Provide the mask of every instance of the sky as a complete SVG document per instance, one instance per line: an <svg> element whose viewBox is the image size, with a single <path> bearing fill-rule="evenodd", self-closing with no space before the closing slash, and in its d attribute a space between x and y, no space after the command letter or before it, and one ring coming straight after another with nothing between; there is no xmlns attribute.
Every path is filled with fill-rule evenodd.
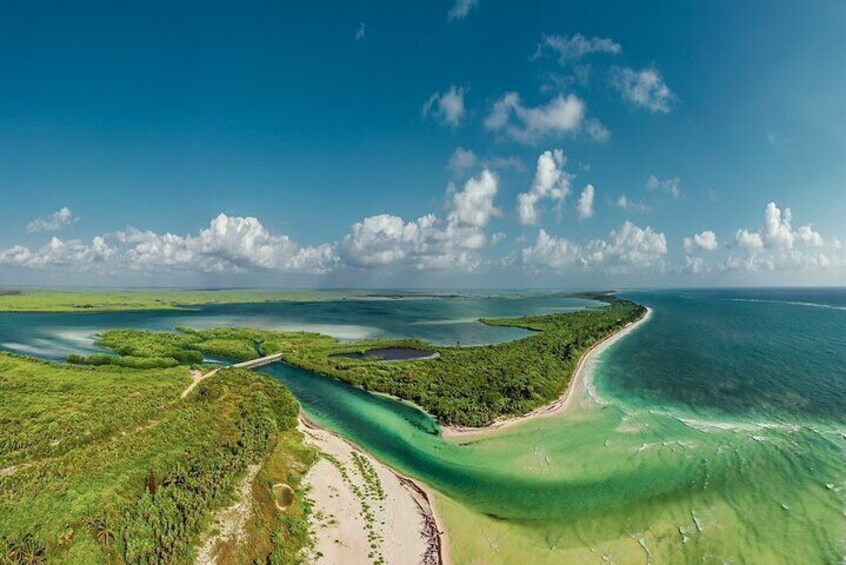
<svg viewBox="0 0 846 565"><path fill-rule="evenodd" d="M788 285L841 285L846 283L846 24L846 2L676 2L434 0L415 2L4 2L0 34L0 285L103 286L446 288L605 288Z"/></svg>

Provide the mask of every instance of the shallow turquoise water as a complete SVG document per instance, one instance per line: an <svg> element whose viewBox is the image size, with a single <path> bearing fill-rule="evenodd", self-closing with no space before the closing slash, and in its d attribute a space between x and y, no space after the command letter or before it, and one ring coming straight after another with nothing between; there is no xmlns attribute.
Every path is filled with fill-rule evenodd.
<svg viewBox="0 0 846 565"><path fill-rule="evenodd" d="M587 395L565 416L541 419L488 436L445 442L431 418L417 409L280 364L266 369L292 389L310 418L347 437L399 469L426 482L457 503L445 512L458 562L505 563L529 559L539 562L682 562L839 563L846 551L846 291L760 291L640 292L629 297L654 308L653 319L605 352L594 369L595 398ZM295 323L375 328L379 335L440 336L440 343L469 343L520 337L477 327L469 315L514 315L574 305L537 300L392 302L375 304L319 303L271 312L266 305L253 305L247 315L237 309L209 309L193 317L203 324L230 324L234 318L271 324ZM93 329L104 323L162 328L185 323L184 316L166 313L58 317L65 334L83 323ZM34 314L0 317L0 341L36 345L58 320Z"/></svg>

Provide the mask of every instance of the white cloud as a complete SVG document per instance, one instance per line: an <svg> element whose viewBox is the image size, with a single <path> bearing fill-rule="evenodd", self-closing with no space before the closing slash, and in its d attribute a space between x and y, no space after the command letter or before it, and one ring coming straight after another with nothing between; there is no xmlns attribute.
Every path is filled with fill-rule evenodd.
<svg viewBox="0 0 846 565"><path fill-rule="evenodd" d="M64 267L77 267L83 270L89 269L92 264L102 263L115 257L116 251L107 245L103 237L99 236L92 239L91 244L86 244L77 239L65 241L52 237L49 243L34 252L24 246L15 246L9 249L0 251L0 265L30 268L40 268L53 266Z"/></svg>
<svg viewBox="0 0 846 565"><path fill-rule="evenodd" d="M451 156L448 163L447 168L457 176L459 176L474 168L479 160L476 155L472 150L461 147L457 147Z"/></svg>
<svg viewBox="0 0 846 565"><path fill-rule="evenodd" d="M822 237L819 233L815 231L809 226L805 225L800 227L795 233L795 237L808 246L819 247L825 245Z"/></svg>
<svg viewBox="0 0 846 565"><path fill-rule="evenodd" d="M668 194L674 198L679 198L681 195L681 181L679 177L660 179L653 174L647 179L646 186L647 190L652 191L660 190Z"/></svg>
<svg viewBox="0 0 846 565"><path fill-rule="evenodd" d="M442 124L457 127L466 115L464 100L465 89L452 86L445 93L435 93L423 104L422 113L424 117L432 116L437 121Z"/></svg>
<svg viewBox="0 0 846 565"><path fill-rule="evenodd" d="M68 207L62 207L61 209L51 214L44 218L39 218L32 221L27 225L26 230L29 233L57 231L69 226L79 220L77 219Z"/></svg>
<svg viewBox="0 0 846 565"><path fill-rule="evenodd" d="M751 232L745 229L738 230L735 240L738 246L747 249L790 249L794 247L794 243L798 241L809 247L821 247L825 243L821 235L808 225L803 225L797 230L792 229L792 212L789 208L779 209L775 202L769 202L765 209L764 226L761 231Z"/></svg>
<svg viewBox="0 0 846 565"><path fill-rule="evenodd" d="M808 225L804 225L795 230L792 225L793 215L789 208L781 209L773 202L769 202L765 209L763 227L759 230L738 229L735 235L735 247L725 259L710 263L690 257L686 258L688 269L694 273L735 271L748 272L792 271L811 272L846 266L846 260L837 240L833 238L826 240ZM693 238L685 238L685 247L688 252L696 248L707 249L702 240L698 244L694 235ZM712 246L716 248L716 236ZM703 236L709 232L704 232L698 236Z"/></svg>
<svg viewBox="0 0 846 565"><path fill-rule="evenodd" d="M754 250L763 249L764 245L763 240L759 232L750 232L744 229L741 229L736 232L735 240L738 246L745 249L752 249Z"/></svg>
<svg viewBox="0 0 846 565"><path fill-rule="evenodd" d="M70 266L84 271L98 264L107 269L123 269L164 272L176 269L200 272L244 272L254 270L270 270L308 272L322 272L328 270L336 260L332 246L325 244L317 246L299 246L287 236L271 234L255 217L231 217L221 214L196 235L159 234L132 228L109 235L95 237L89 245L77 240L64 241L54 238L47 245L36 251L17 246L0 252L0 264L32 268Z"/></svg>
<svg viewBox="0 0 846 565"><path fill-rule="evenodd" d="M267 270L321 272L328 270L336 259L331 245L325 244L314 247L298 245L287 236L271 234L255 217L231 217L221 213L203 230L196 235L181 236L168 233L160 235L153 232L130 229L117 233L117 238L127 249L124 255L127 262L137 268L157 268L162 266L182 268L207 272L245 272L251 270Z"/></svg>
<svg viewBox="0 0 846 565"><path fill-rule="evenodd" d="M516 141L529 144L535 143L548 136L575 135L583 129L586 115L586 107L581 99L573 94L557 96L544 105L536 107L527 107L522 104L519 94L515 92L508 92L494 104L492 111L485 120L485 125L489 130L501 133ZM599 141L603 141L610 135L603 125L595 119L588 123L588 135Z"/></svg>
<svg viewBox="0 0 846 565"><path fill-rule="evenodd" d="M667 251L666 238L663 233L656 232L649 227L643 229L629 222L625 222L621 228L610 233L607 240L598 239L592 240L583 245L568 240L551 236L543 229L539 230L535 245L522 249L522 258L524 265L531 269L563 270L569 268L607 268L614 271L626 272L633 269L662 268Z"/></svg>
<svg viewBox="0 0 846 565"><path fill-rule="evenodd" d="M562 149L557 149L552 151L548 150L544 152L538 157L536 171L532 184L528 192L518 194L518 216L521 224L528 225L533 225L537 223L538 217L536 206L540 200L547 198L557 202L560 206L570 191L570 183L572 176L563 169L567 161Z"/></svg>
<svg viewBox="0 0 846 565"><path fill-rule="evenodd" d="M353 225L349 234L344 237L342 244L344 262L353 267L368 268L384 266L407 266L418 269L449 269L472 270L481 263L477 252L489 242L485 229L491 219L500 214L494 203L498 182L496 177L490 170L484 170L478 176L467 181L462 191L453 192L449 204L449 211L445 220L429 214L408 222L397 216L386 214L371 216Z"/></svg>
<svg viewBox="0 0 846 565"><path fill-rule="evenodd" d="M448 20L453 21L464 20L470 12L472 10L478 6L480 0L455 0L454 4L448 13Z"/></svg>
<svg viewBox="0 0 846 565"><path fill-rule="evenodd" d="M621 194L617 199L614 204L619 208L625 210L644 211L648 211L648 207L642 203L629 199L625 194Z"/></svg>
<svg viewBox="0 0 846 565"><path fill-rule="evenodd" d="M645 107L654 113L659 112L668 113L676 99L675 94L668 87L657 69L649 68L638 71L628 68L618 69L613 70L612 85L622 94L623 98L639 106Z"/></svg>
<svg viewBox="0 0 846 565"><path fill-rule="evenodd" d="M685 263L688 270L694 274L701 274L705 272L708 268L708 266L704 259L700 257L685 256Z"/></svg>
<svg viewBox="0 0 846 565"><path fill-rule="evenodd" d="M360 23L359 27L357 29L355 36L355 41L359 41L364 39L366 34L366 24L364 23Z"/></svg>
<svg viewBox="0 0 846 565"><path fill-rule="evenodd" d="M593 185L588 184L583 191L578 201L577 206L578 214L581 219L592 217L594 213L594 194L595 190Z"/></svg>
<svg viewBox="0 0 846 565"><path fill-rule="evenodd" d="M453 196L453 206L449 216L450 222L470 225L478 227L485 227L491 218L499 215L500 211L494 206L493 201L497 192L498 184L496 176L490 170L483 170L478 177L472 178L467 181L463 191L455 192Z"/></svg>
<svg viewBox="0 0 846 565"><path fill-rule="evenodd" d="M596 37L589 39L578 33L572 36L544 35L538 47L538 52L548 48L557 55L560 64L570 63L592 53L599 53L620 54L621 46L610 39Z"/></svg>
<svg viewBox="0 0 846 565"><path fill-rule="evenodd" d="M743 271L747 272L776 271L790 271L813 272L846 266L846 261L842 255L835 252L825 252L794 249L780 249L762 253L758 252L746 253L732 253L723 261L716 265L716 269L720 271Z"/></svg>
<svg viewBox="0 0 846 565"><path fill-rule="evenodd" d="M691 253L698 250L709 251L714 251L718 249L718 243L716 235L713 231L707 230L697 234L695 234L691 237L684 237L683 244L686 252Z"/></svg>

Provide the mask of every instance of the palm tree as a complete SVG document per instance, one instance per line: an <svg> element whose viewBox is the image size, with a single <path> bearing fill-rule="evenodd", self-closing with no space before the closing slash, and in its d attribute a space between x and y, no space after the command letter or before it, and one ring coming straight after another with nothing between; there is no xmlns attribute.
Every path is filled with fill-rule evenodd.
<svg viewBox="0 0 846 565"><path fill-rule="evenodd" d="M114 539L115 535L114 531L104 522L102 521L97 524L96 528L97 532L97 537L99 544L105 548L109 548L111 543Z"/></svg>

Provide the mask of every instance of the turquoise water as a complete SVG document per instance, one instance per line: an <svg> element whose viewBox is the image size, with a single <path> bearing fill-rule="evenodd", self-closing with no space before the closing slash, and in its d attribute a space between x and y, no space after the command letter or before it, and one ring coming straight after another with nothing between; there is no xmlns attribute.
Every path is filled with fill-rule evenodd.
<svg viewBox="0 0 846 565"><path fill-rule="evenodd" d="M313 331L344 339L413 337L444 345L475 345L513 340L528 334L525 330L514 328L496 328L477 323L480 317L504 317L569 311L601 304L586 300L544 296L511 299L478 297L431 299L378 300L349 300L295 303L272 303L202 306L191 312L164 311L89 313L0 313L0 349L56 360L64 360L69 353L83 354L97 351L94 342L97 332L115 328L141 328L155 330L172 330L178 326L201 328L227 326L254 327L284 331Z"/></svg>
<svg viewBox="0 0 846 565"><path fill-rule="evenodd" d="M491 435L444 441L431 418L412 407L280 364L266 369L292 389L311 419L347 437L395 467L427 483L443 495L439 506L451 534L452 554L458 563L571 562L840 563L846 552L846 291L758 291L643 292L627 296L654 309L652 319L603 354L593 369L593 385L565 415L535 420ZM483 332L467 313L492 310L512 314L575 306L556 299L511 300L361 304L309 304L297 310L298 323L374 328L383 335L439 335L443 343L507 339L519 336ZM79 324L96 329L92 318L16 315L11 339L9 317L0 315L0 342L35 343L61 320L65 335ZM205 324L226 323L243 314L236 309L212 310L193 316ZM147 328L185 323L182 315L146 313ZM294 323L263 305L256 305L252 317L276 324ZM110 314L98 322L125 323L127 318Z"/></svg>

